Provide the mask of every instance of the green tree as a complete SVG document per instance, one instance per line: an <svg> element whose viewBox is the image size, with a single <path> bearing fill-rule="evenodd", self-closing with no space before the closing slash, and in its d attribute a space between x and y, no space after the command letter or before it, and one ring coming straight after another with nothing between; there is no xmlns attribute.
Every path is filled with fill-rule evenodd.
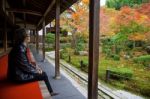
<svg viewBox="0 0 150 99"><path fill-rule="evenodd" d="M55 35L51 33L47 33L46 36L46 40L45 40L48 45L48 48L50 48L50 44L54 44L55 40Z"/></svg>
<svg viewBox="0 0 150 99"><path fill-rule="evenodd" d="M140 5L140 4L149 2L149 0L107 0L106 3L107 7L111 8L115 8L116 10L120 10L120 8L124 6L135 7L136 5Z"/></svg>

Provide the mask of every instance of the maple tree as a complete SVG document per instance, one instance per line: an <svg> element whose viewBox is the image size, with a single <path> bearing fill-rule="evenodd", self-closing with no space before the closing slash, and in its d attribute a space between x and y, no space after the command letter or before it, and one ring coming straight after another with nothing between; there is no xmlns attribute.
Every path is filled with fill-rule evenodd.
<svg viewBox="0 0 150 99"><path fill-rule="evenodd" d="M150 3L144 3L146 4L142 4L140 8L137 9L137 11L143 14L148 16L149 20L150 18Z"/></svg>
<svg viewBox="0 0 150 99"><path fill-rule="evenodd" d="M127 42L133 41L133 46L136 47L134 46L136 41L147 41L147 37L146 35L150 30L148 24L147 26L148 22L147 24L148 19L147 15L143 14L139 12L135 9L131 8L127 6L120 8L120 11L117 11L116 16L114 16L112 22L109 24L111 24L111 28L113 28L112 31L115 34L110 38L112 43L110 49L114 49L115 50L111 52L114 52L116 55L117 49L121 49L122 51L126 51L128 49L127 46L128 43Z"/></svg>
<svg viewBox="0 0 150 99"><path fill-rule="evenodd" d="M115 24L114 23L114 19L118 12L116 10L104 7L101 7L100 12L100 36L105 36L110 37L115 34L113 28L111 28L111 25Z"/></svg>
<svg viewBox="0 0 150 99"><path fill-rule="evenodd" d="M61 20L61 26L64 26L62 27L68 29L66 30L72 33L72 47L75 48L78 44L76 43L80 42L78 40L83 39L85 39L83 40L87 42L88 38L88 29L89 31L88 26L89 28L88 24L89 26L88 21L89 23L88 19L89 21L88 17L89 19L89 13L88 8L89 0L83 0L75 4L71 7L72 10L70 14L71 16L70 18L62 17ZM64 13L67 14L68 14L68 12Z"/></svg>
<svg viewBox="0 0 150 99"><path fill-rule="evenodd" d="M137 9L138 12L143 14L148 17L147 20L144 25L148 26L149 28L150 26L150 3L144 3L146 4L142 4L140 8ZM145 33L146 38L150 41L149 35L150 37L150 31L146 32L148 33Z"/></svg>
<svg viewBox="0 0 150 99"><path fill-rule="evenodd" d="M150 1L148 0L106 0L106 3L107 7L111 8L115 8L116 10L120 10L122 7L127 6L131 7L135 7L143 3L147 3Z"/></svg>
<svg viewBox="0 0 150 99"><path fill-rule="evenodd" d="M133 36L128 37L131 39L131 37L132 37L132 41L133 40L139 40L141 38L141 40L146 40L146 38L142 38L145 37L141 35L144 35L145 32L146 34L149 30L147 25L144 25L147 23L148 17L145 15L140 13L134 9L130 9L132 8L126 6L126 7L121 8L120 12L116 17L115 21L116 25L115 30L116 28L115 32L117 33L121 33L125 34L129 36L130 35L132 35L137 34L135 35L142 36L137 38L137 36Z"/></svg>

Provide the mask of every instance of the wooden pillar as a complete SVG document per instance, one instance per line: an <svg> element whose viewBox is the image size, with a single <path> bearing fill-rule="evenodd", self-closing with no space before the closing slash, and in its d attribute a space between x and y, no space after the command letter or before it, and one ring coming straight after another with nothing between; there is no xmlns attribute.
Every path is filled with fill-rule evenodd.
<svg viewBox="0 0 150 99"><path fill-rule="evenodd" d="M34 28L33 33L33 44L35 44L36 40L36 30Z"/></svg>
<svg viewBox="0 0 150 99"><path fill-rule="evenodd" d="M24 20L24 27L26 30L26 14L25 13L23 14Z"/></svg>
<svg viewBox="0 0 150 99"><path fill-rule="evenodd" d="M51 22L49 23L50 29L50 34L51 32Z"/></svg>
<svg viewBox="0 0 150 99"><path fill-rule="evenodd" d="M39 33L37 29L36 30L36 50L38 54L39 52Z"/></svg>
<svg viewBox="0 0 150 99"><path fill-rule="evenodd" d="M7 51L7 26L6 17L5 15L4 26L3 30L4 36L4 40L3 38L4 42L3 43L4 47L4 51Z"/></svg>
<svg viewBox="0 0 150 99"><path fill-rule="evenodd" d="M23 13L24 24L24 28L26 28L26 15L27 14ZM26 5L26 0L21 1L23 2L23 6L25 9Z"/></svg>
<svg viewBox="0 0 150 99"><path fill-rule="evenodd" d="M100 11L99 13L100 5L100 0L90 0L89 21L89 61L88 76L88 99L96 99L98 98L97 94L98 96L98 69L99 53L99 15Z"/></svg>
<svg viewBox="0 0 150 99"><path fill-rule="evenodd" d="M4 51L7 51L7 26L6 13L6 2L7 1L3 0L3 9L5 13L4 20L4 25L3 23L4 28L3 26L3 31L4 37L3 35L4 40L3 38L3 43Z"/></svg>
<svg viewBox="0 0 150 99"><path fill-rule="evenodd" d="M43 54L43 63L45 60L45 18L43 18L43 35L42 39L43 37L42 42L43 46L42 50Z"/></svg>
<svg viewBox="0 0 150 99"><path fill-rule="evenodd" d="M60 44L59 39L60 27L59 29L60 25L60 0L56 0L56 14L55 19L56 17L55 22L55 29L56 27L55 34L55 79L60 79L60 68L59 61L60 57L59 48L59 42Z"/></svg>

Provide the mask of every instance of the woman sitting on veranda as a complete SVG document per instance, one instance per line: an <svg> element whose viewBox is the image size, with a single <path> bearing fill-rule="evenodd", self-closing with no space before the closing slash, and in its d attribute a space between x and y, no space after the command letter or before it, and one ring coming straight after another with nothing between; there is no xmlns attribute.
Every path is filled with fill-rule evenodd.
<svg viewBox="0 0 150 99"><path fill-rule="evenodd" d="M27 33L25 29L17 29L15 33L15 44L13 48L9 54L8 71L8 79L15 82L20 83L25 83L29 82L36 81L44 80L48 89L49 93L50 91L51 96L57 95L59 93L54 93L49 82L47 75L42 69L37 66L38 65L32 64L30 63L28 58L27 55L27 43L30 42L30 37L28 33Z"/></svg>

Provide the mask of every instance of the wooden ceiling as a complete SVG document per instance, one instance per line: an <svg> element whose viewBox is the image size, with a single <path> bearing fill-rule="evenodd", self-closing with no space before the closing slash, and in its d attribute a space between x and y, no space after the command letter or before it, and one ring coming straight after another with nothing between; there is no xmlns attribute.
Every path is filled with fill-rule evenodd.
<svg viewBox="0 0 150 99"><path fill-rule="evenodd" d="M7 12L11 12L14 13L15 19L23 20L22 21L22 22L26 21L26 24L30 24L35 26L39 29L43 28L42 27L42 20L44 16L45 18L45 23L47 24L53 20L55 19L55 7L56 3L55 5L56 0L7 0L9 7L7 8L6 9ZM79 0L60 0L61 4L60 5L61 14L63 12L76 2Z"/></svg>

